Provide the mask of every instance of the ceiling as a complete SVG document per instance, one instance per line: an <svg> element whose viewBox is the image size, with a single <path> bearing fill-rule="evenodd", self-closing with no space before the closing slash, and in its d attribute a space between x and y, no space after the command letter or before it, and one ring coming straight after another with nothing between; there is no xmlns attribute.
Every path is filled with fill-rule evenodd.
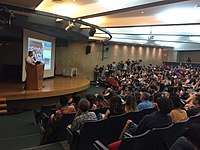
<svg viewBox="0 0 200 150"><path fill-rule="evenodd" d="M36 0L32 1L24 0L1 0L0 4L4 4L15 7L10 7L12 11L14 11L16 18L9 29L18 27L19 28L24 27L53 36L63 39L72 40L87 40L89 29L85 29L82 23L76 23L76 27L72 30L66 32L64 27L68 26L68 21L55 22L56 18L52 17L35 14L34 10L39 11L56 14L62 17L69 17L73 19L80 20L98 26L96 27L104 28L112 34L112 38L109 42L120 43L139 44L153 46L157 46L172 47L176 50L200 50L200 0L122 0L48 0ZM108 39L108 34L100 30L97 30L95 35L90 38L97 39ZM22 9L15 9L19 7L27 9L32 11L27 12ZM6 29L4 34L8 34ZM2 30L0 34L3 34ZM20 34L15 34L19 36Z"/></svg>

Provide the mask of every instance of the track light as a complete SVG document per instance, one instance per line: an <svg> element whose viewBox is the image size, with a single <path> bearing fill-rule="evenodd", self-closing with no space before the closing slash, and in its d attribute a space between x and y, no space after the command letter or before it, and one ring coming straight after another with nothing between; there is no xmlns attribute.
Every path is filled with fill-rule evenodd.
<svg viewBox="0 0 200 150"><path fill-rule="evenodd" d="M68 31L72 30L75 26L74 22L69 21L69 25L67 26L66 26L65 30Z"/></svg>
<svg viewBox="0 0 200 150"><path fill-rule="evenodd" d="M92 36L94 36L95 32L96 34L96 29L93 27L92 26L89 32L89 35Z"/></svg>

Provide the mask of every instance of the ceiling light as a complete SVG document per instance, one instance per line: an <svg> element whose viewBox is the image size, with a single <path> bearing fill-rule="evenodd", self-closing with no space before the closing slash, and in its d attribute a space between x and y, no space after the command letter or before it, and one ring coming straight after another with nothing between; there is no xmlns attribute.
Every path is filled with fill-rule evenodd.
<svg viewBox="0 0 200 150"><path fill-rule="evenodd" d="M193 22L198 21L200 20L200 15L199 17L200 11L200 9L171 9L157 15L157 19L167 23L189 23Z"/></svg>
<svg viewBox="0 0 200 150"><path fill-rule="evenodd" d="M56 18L56 22L62 22L63 20L64 19Z"/></svg>
<svg viewBox="0 0 200 150"><path fill-rule="evenodd" d="M143 12L142 10L141 14L145 13Z"/></svg>
<svg viewBox="0 0 200 150"><path fill-rule="evenodd" d="M79 10L78 6L74 5L62 4L64 5L58 5L55 7L54 7L52 12L55 14L61 15L64 16L71 16L79 12Z"/></svg>
<svg viewBox="0 0 200 150"><path fill-rule="evenodd" d="M98 23L98 25L105 22L105 18L103 17L94 17L96 18L83 19L83 21L93 24L97 25Z"/></svg>

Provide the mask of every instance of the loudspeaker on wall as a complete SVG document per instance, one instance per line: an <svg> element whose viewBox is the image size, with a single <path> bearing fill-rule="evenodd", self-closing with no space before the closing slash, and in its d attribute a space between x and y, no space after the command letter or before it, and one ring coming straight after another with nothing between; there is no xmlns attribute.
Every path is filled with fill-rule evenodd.
<svg viewBox="0 0 200 150"><path fill-rule="evenodd" d="M86 55L90 53L91 53L91 46L87 45L86 48Z"/></svg>

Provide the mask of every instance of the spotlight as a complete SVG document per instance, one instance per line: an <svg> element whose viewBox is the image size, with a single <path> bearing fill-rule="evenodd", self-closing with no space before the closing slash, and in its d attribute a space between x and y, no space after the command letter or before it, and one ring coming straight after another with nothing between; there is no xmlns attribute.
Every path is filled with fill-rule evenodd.
<svg viewBox="0 0 200 150"><path fill-rule="evenodd" d="M94 36L95 32L96 34L96 29L93 27L92 26L89 32L89 35L92 36Z"/></svg>
<svg viewBox="0 0 200 150"><path fill-rule="evenodd" d="M69 25L64 29L67 31L68 31L72 30L75 26L74 22L69 21Z"/></svg>

